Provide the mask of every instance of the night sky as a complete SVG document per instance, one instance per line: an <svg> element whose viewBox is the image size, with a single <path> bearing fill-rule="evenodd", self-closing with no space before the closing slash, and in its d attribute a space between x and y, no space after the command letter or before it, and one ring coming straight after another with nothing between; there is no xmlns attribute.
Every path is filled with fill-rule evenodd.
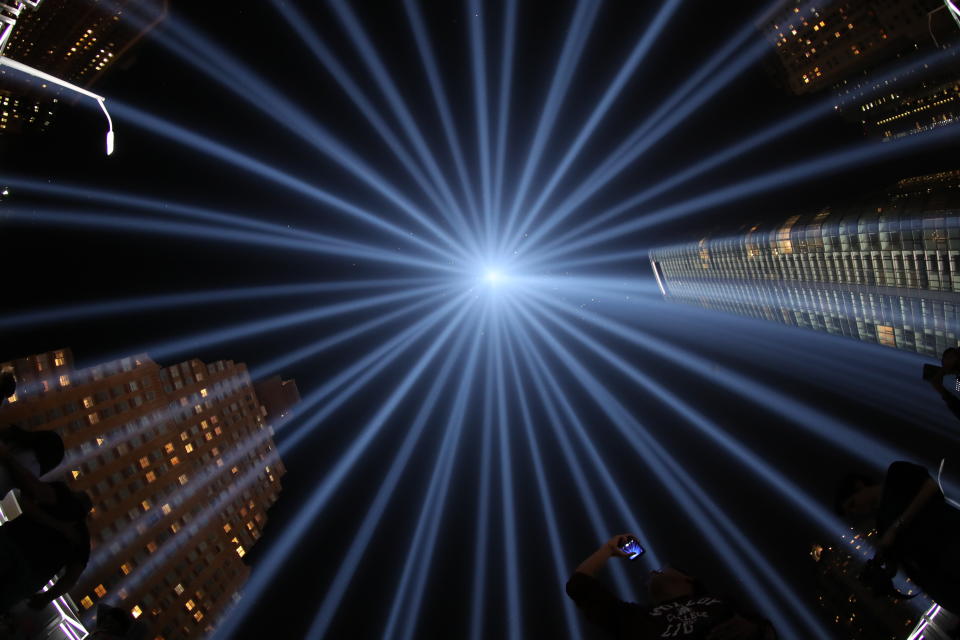
<svg viewBox="0 0 960 640"><path fill-rule="evenodd" d="M185 37L182 26L223 51L322 126L432 218L443 219L348 97L269 2L174 3L173 16L94 87L113 106L118 151L104 157L102 114L90 103L64 104L50 132L3 139L3 177L131 194L163 203L187 204L383 247L397 255L426 257L423 250L342 215L320 202L142 127L129 116L131 107L166 120L343 198L407 230L415 227L394 205L269 114L284 118L269 96L241 88L249 103L223 84L241 85L226 73L203 74L203 55L176 56L164 45ZM587 623L570 630L562 612L563 586L551 550L560 546L564 576L608 537L628 528L579 440L569 437L608 532L596 536L546 409L523 366L521 373L556 514L556 529L546 526L531 447L522 424L520 386L507 374L505 423L492 415L488 527L482 536L477 527L484 437L484 377L492 330L480 334L480 373L473 381L436 538L430 548L410 548L458 386L469 375L464 360L454 368L326 634L330 638L374 638L384 631L405 562L431 563L412 638L467 637L472 615L484 620L482 638L508 637L511 612L520 611L523 637L594 637ZM930 468L957 443L954 420L918 378L922 357L856 341L665 303L655 289L646 258L548 274L616 279L635 292L563 288L548 294L592 317L609 317L704 359L691 368L606 333L583 319L567 320L653 379L827 507L837 478L848 470L882 471L891 460L874 457L867 461L816 435L811 423L841 424ZM170 214L14 186L0 206L5 314L156 294L300 283L443 276L447 273L356 258L233 243L210 228L192 237L42 223L35 213L111 214L120 219L165 220ZM732 546L764 555L802 600L771 596L800 637L806 637L797 609L815 610L810 544L827 536L770 483L691 426L690 419L559 331L556 338L694 477L744 534ZM378 435L303 535L266 593L241 601L247 619L235 637L260 637L253 630L285 630L280 637L302 637L314 619L366 512L440 368L434 363L406 392ZM158 348L171 340L248 321L401 290L399 286L130 312L8 331L0 343L0 361L68 346L81 365ZM703 576L715 589L751 601L750 588L726 566L685 509L616 430L594 394L565 369L561 359L539 343L557 382L658 558ZM546 214L679 86L754 17L753 9L683 2L544 209ZM823 98L789 96L757 61L576 211L577 222ZM785 217L881 190L900 177L956 168L946 142L776 187L590 248L581 257L687 241L706 229ZM285 455L284 490L251 560L256 577L285 530L444 325L439 326L376 376ZM481 184L469 35L470 19L484 23L491 145L496 128L504 4L486 2L476 17L462 1L420 4L474 188ZM602 3L525 202L531 203L649 22L660 3ZM576 2L519 2L504 186L508 196L517 185ZM377 49L457 199L463 192L401 1L349 4ZM857 127L827 116L627 213L628 219L754 176L865 142ZM230 359L256 366L390 311L387 306L158 357L164 366L188 358ZM412 146L331 8L324 3L293 3L412 153ZM407 317L281 370L307 395L414 321ZM517 553L511 570L502 517L500 434L510 441ZM474 613L475 552L484 543L485 584L480 614ZM722 383L735 373L764 385L739 391ZM451 333L470 342L479 330L472 317ZM646 567L630 566L628 579L641 590ZM518 577L516 610L508 603L513 569ZM303 422L298 418L275 438L281 445Z"/></svg>

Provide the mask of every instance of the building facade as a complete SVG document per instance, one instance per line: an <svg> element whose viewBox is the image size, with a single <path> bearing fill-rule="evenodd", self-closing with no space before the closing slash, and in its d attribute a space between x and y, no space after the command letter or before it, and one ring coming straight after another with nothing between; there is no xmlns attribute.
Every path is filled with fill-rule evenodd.
<svg viewBox="0 0 960 640"><path fill-rule="evenodd" d="M266 409L259 403L245 365L223 360L207 364L195 359L164 368L145 356L134 356L89 368L75 369L70 350L64 349L12 361L18 381L17 394L0 411L0 420L33 430L53 429L63 438L67 454L61 469L50 473L91 496L95 508L89 520L92 544L91 562L71 594L88 623L99 602L120 606L151 627L155 639L198 638L208 633L237 597L251 570L242 559L258 539L266 522L268 509L281 491L280 480L285 471L272 439L273 431L265 419Z"/></svg>
<svg viewBox="0 0 960 640"><path fill-rule="evenodd" d="M943 0L843 0L814 5L800 0L785 0L779 12L762 28L776 55L778 74L791 93L799 95L824 91L832 95L835 111L849 121L857 123L870 138L890 139L953 123L960 117L960 30L950 3Z"/></svg>
<svg viewBox="0 0 960 640"><path fill-rule="evenodd" d="M5 2L20 7L9 26L10 32L3 55L78 86L87 87L93 84L150 30L167 15L168 0L48 0L25 2ZM57 106L64 100L74 98L71 93L16 71L0 67L0 133L44 130L51 125Z"/></svg>
<svg viewBox="0 0 960 640"><path fill-rule="evenodd" d="M938 357L947 346L960 346L960 170L902 180L890 194L859 205L793 216L775 225L756 224L741 229L737 234L703 238L696 242L651 250L650 263L664 297L710 308L827 332Z"/></svg>

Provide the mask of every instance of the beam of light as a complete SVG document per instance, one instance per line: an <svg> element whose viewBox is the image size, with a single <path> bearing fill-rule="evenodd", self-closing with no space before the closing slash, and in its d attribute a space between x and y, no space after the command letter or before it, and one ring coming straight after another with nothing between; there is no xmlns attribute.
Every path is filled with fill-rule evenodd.
<svg viewBox="0 0 960 640"><path fill-rule="evenodd" d="M404 5L417 47L440 118L444 133L453 158L462 189L470 212L475 245L479 246L479 239L481 235L481 216L467 170L464 154L454 125L449 103L437 66L435 56L419 10L414 0L404 0Z"/></svg>
<svg viewBox="0 0 960 640"><path fill-rule="evenodd" d="M469 33L474 105L474 113L477 123L476 131L479 159L478 163L481 182L481 211L485 226L482 245L486 253L490 253L494 239L494 231L491 207L492 192L491 173L490 144L488 113L489 109L488 101L484 23L479 0L468 0L466 18L469 28Z"/></svg>
<svg viewBox="0 0 960 640"><path fill-rule="evenodd" d="M404 330L333 376L322 386L304 397L293 409L288 420L277 426L276 432L295 431L278 446L277 455L284 455L296 446L307 435L410 347L417 340L438 323L456 307L466 300L467 295L461 295ZM188 486L179 490L170 501L174 511L220 477L219 466L209 467L202 473L194 477ZM273 435L268 429L241 441L221 457L225 462L221 468L230 468ZM116 544L127 545L140 533L136 522L111 542L111 548ZM100 547L92 553L89 566L95 569L111 561L110 555ZM233 480L234 485L244 487L256 480L260 469L252 468ZM177 416L178 412L191 412L190 406L159 413L153 423L158 424ZM221 502L203 511L199 517L205 521L218 516ZM349 386L342 389L317 412L314 407L349 382ZM139 522L151 526L157 513L145 513ZM158 552L166 557L170 554L162 545ZM305 416L306 420L302 425L296 422ZM141 424L141 430L149 427Z"/></svg>
<svg viewBox="0 0 960 640"><path fill-rule="evenodd" d="M522 206L535 171L540 162L542 153L554 125L578 64L581 54L592 29L600 4L592 0L579 0L575 12L571 17L570 26L548 91L524 165L503 232L500 237L498 251L503 252L505 239L509 238L516 222L519 210Z"/></svg>
<svg viewBox="0 0 960 640"><path fill-rule="evenodd" d="M297 516L288 526L244 587L244 595L253 601L257 600L265 590L274 586L275 576L284 563L289 552L296 547L300 540L355 465L388 421L391 415L421 376L469 311L473 305L466 303L417 360L346 451L338 458L337 462L301 508ZM233 607L211 636L211 640L232 638L251 608ZM292 439L284 442L287 448L293 446Z"/></svg>
<svg viewBox="0 0 960 640"><path fill-rule="evenodd" d="M337 81L343 90L377 132L393 153L400 165L408 171L421 189L430 199L436 209L442 213L457 232L459 238L470 245L475 253L479 253L474 234L467 227L462 217L458 219L451 214L449 202L445 203L393 131L350 75L346 69L313 30L309 28L303 15L292 6L279 0L271 0L272 5L283 17L317 59Z"/></svg>
<svg viewBox="0 0 960 640"><path fill-rule="evenodd" d="M398 278L391 279L357 280L346 282L323 282L223 289L127 298L90 303L11 314L0 317L0 330L8 330L57 322L72 321L116 314L133 313L193 305L218 304L226 302L309 294L333 291L349 291L376 288L394 289L406 286L436 283L438 279L428 278Z"/></svg>
<svg viewBox="0 0 960 640"><path fill-rule="evenodd" d="M401 640L410 640L415 634L424 592L432 563L438 535L446 509L445 503L463 429L463 424L477 371L478 348L473 348L470 353L466 375L462 380L447 418L444 436L411 541L404 566L382 637L387 640L394 639L397 625L402 615L404 622L400 635Z"/></svg>
<svg viewBox="0 0 960 640"><path fill-rule="evenodd" d="M284 128L288 129L300 140L305 141L392 203L449 247L457 250L461 246L409 201L392 185L330 132L268 84L183 21L169 15L164 22L165 30L159 34L155 32L153 37L170 52L236 95Z"/></svg>
<svg viewBox="0 0 960 640"><path fill-rule="evenodd" d="M581 502L586 511L596 539L600 540L607 539L615 529L629 530L647 541L653 541L639 524L633 511L625 502L617 485L586 433L581 420L567 399L569 395L561 387L523 325L513 314L511 325L516 329L511 337L515 339L526 364L539 398L548 415L548 422L564 456L565 469L571 473ZM603 486L603 495L614 501L621 524L611 528L602 514L597 500L584 473L581 451L585 452ZM631 599L634 589L627 580L625 571L618 565L612 565L612 576L620 597L627 600ZM656 550L649 547L642 560L650 566L659 566L660 562ZM579 438L582 449L575 450L563 428L563 424L569 425L569 429ZM560 417L556 404L560 407L566 419Z"/></svg>
<svg viewBox="0 0 960 640"><path fill-rule="evenodd" d="M914 152L928 145L941 144L960 137L960 126L939 128L922 132L909 137L887 142L875 141L853 145L841 151L836 151L780 169L760 174L729 186L638 216L631 220L567 243L561 247L548 251L539 252L529 263L534 264L553 259L639 230L696 213L705 209L717 207L750 196L852 166L863 166L900 154Z"/></svg>
<svg viewBox="0 0 960 640"><path fill-rule="evenodd" d="M221 224L271 233L279 236L312 239L322 242L332 242L340 240L332 236L296 229L292 229L284 225L264 222L245 216L225 213L191 205L187 205L164 200L157 200L126 193L106 191L75 185L56 184L8 174L0 178L5 187L11 187L48 196L67 197L75 201L80 199L135 208L139 210L157 212L166 215L176 215Z"/></svg>
<svg viewBox="0 0 960 640"><path fill-rule="evenodd" d="M464 217L460 207L449 188L446 176L438 165L421 132L416 120L406 105L396 85L387 71L377 51L348 5L341 0L331 0L330 3L338 19L349 34L351 43L360 55L362 60L402 126L404 132L413 145L415 150L447 202L448 207L442 210L445 215L453 216L455 211L462 223Z"/></svg>
<svg viewBox="0 0 960 640"><path fill-rule="evenodd" d="M360 299L317 307L312 307L306 310L283 314L253 321L229 325L215 329L203 331L141 348L141 351L150 353L155 359L163 360L179 354L192 352L202 348L209 348L213 345L234 341L315 321L388 305L404 300L443 290L448 285L435 285L401 290L394 293L365 297Z"/></svg>
<svg viewBox="0 0 960 640"><path fill-rule="evenodd" d="M562 537L557 534L562 530L557 521L553 499L546 473L544 462L540 454L540 446L536 437L527 397L527 393L513 344L513 337L508 335L506 341L506 351L509 362L512 381L512 387L516 389L521 412L521 421L533 464L537 483L537 493L543 513L544 523L544 538L550 540L548 547L553 560L557 584L564 584L569 577L568 558L563 548ZM575 607L571 600L560 595L567 627L573 638L581 638L580 620ZM600 540L604 534L609 536L609 532L601 532Z"/></svg>
<svg viewBox="0 0 960 640"><path fill-rule="evenodd" d="M841 449L850 453L879 470L885 468L886 462L897 458L897 452L893 448L864 435L845 423L834 419L764 384L760 383L685 349L672 345L631 328L604 316L578 313L568 305L559 303L533 290L528 290L529 299L541 301L546 307L570 316L654 353L672 363L693 371L714 371L713 382L750 401L770 410ZM577 339L591 340L586 336L577 332ZM631 368L631 375L637 372Z"/></svg>
<svg viewBox="0 0 960 640"><path fill-rule="evenodd" d="M5 220L7 224L39 223L61 227L99 228L114 231L129 231L137 233L178 236L211 242L229 241L234 243L305 252L317 255L330 255L419 268L434 271L439 270L458 274L461 270L446 264L404 255L379 247L334 239L326 243L310 240L267 235L253 232L199 224L159 220L155 218L134 217L128 214L103 214L86 211L39 208L18 208L10 211Z"/></svg>
<svg viewBox="0 0 960 640"><path fill-rule="evenodd" d="M481 436L482 440L479 464L479 475L477 487L476 538L473 557L470 620L470 640L484 640L483 630L487 608L485 604L487 572L487 559L489 542L490 494L492 459L492 444L494 405L493 353L491 349L486 349L481 426Z"/></svg>
<svg viewBox="0 0 960 640"><path fill-rule="evenodd" d="M370 544L385 510L393 495L401 477L408 465L413 452L418 445L427 422L434 418L434 411L440 394L450 383L450 374L453 367L462 357L468 333L462 331L444 361L399 449L382 481L376 495L372 501L361 524L352 538L352 542L323 598L305 637L310 640L323 638L327 631L363 556L370 548ZM469 352L468 362L475 362L481 335L477 332ZM412 554L417 554L417 550L412 550Z"/></svg>
<svg viewBox="0 0 960 640"><path fill-rule="evenodd" d="M630 54L624 62L566 152L532 206L527 210L523 221L514 236L522 237L562 179L620 94L624 86L634 75L637 68L645 58L649 50L660 35L665 26L683 0L669 0L662 4L660 9L638 40ZM507 254L511 253L514 247L508 247Z"/></svg>
<svg viewBox="0 0 960 640"><path fill-rule="evenodd" d="M817 500L812 499L809 495L747 447L661 385L638 371L634 367L564 320L541 309L539 317L532 316L530 311L520 308L521 313L532 323L542 319L562 329L565 334L584 346L632 380L648 390L682 417L699 432L706 436L784 495L822 529L838 538L848 527ZM786 413L791 407L778 407L777 412L796 421L796 417ZM590 320L585 316L563 308L564 313L573 315L581 320ZM546 332L543 337L560 349L559 343ZM716 380L722 380L724 376L718 375ZM875 467L877 461L870 461Z"/></svg>
<svg viewBox="0 0 960 640"><path fill-rule="evenodd" d="M500 214L503 204L502 194L506 161L507 137L512 89L512 79L516 40L517 8L517 0L507 0L505 5L500 66L498 98L497 126L491 211L494 230L500 228Z"/></svg>
<svg viewBox="0 0 960 640"><path fill-rule="evenodd" d="M766 595L768 590L755 579L752 572L746 569L739 550L745 550L744 555L779 592L787 603L801 602L801 598L780 578L777 572L763 556L753 550L754 546L669 453L646 428L639 424L627 409L567 350L557 342L554 351L577 379L590 393L599 408L606 413L619 432L621 440L635 451L653 471L667 491L676 498L690 518L690 523L700 531L704 540L709 540L717 549L717 554L732 572L745 582L748 590L770 619L775 620L779 629L792 629L780 608ZM817 637L828 637L829 633L825 631L823 623L804 609L798 612ZM546 331L541 324L537 324L537 331ZM802 637L794 631L789 637Z"/></svg>
<svg viewBox="0 0 960 640"><path fill-rule="evenodd" d="M522 614L523 606L518 569L519 563L519 556L517 548L517 532L516 509L513 497L516 491L512 468L513 462L508 431L508 416L503 357L504 352L503 337L503 316L498 314L493 323L492 338L494 352L495 384L497 407L496 419L498 426L498 438L502 516L501 520L505 552L503 556L506 580L504 595L506 602L508 638L512 640L521 640L523 625Z"/></svg>
<svg viewBox="0 0 960 640"><path fill-rule="evenodd" d="M802 127L807 126L819 118L834 114L836 107L836 97L827 96L810 107L775 123L739 142L720 151L681 171L675 173L663 180L599 214L595 215L543 246L543 250L561 244L617 217L626 212L719 166L724 166L732 160ZM953 58L952 50L940 50L932 54L908 62L877 78L866 97L889 88L889 83L927 67L942 63ZM551 223L545 223L523 241L519 249L521 253L529 246L554 228L560 220L555 218Z"/></svg>
<svg viewBox="0 0 960 640"><path fill-rule="evenodd" d="M742 74L744 70L768 52L769 44L761 37L731 62L726 62L743 44L756 35L756 24L764 23L761 19L748 21L745 27L730 40L662 103L654 113L649 116L585 179L573 191L540 226L535 235L538 237L555 226L620 173L640 155L673 130L714 95ZM759 15L767 15L781 3L776 0ZM802 13L798 13L790 20L800 20ZM722 71L716 71L722 64Z"/></svg>
<svg viewBox="0 0 960 640"><path fill-rule="evenodd" d="M244 170L329 206L332 210L341 212L408 243L412 243L448 261L458 262L465 258L465 254L449 252L434 245L406 230L386 221L381 217L367 211L329 192L290 175L227 146L200 135L129 105L117 103L115 111L131 123L155 134ZM404 211L415 218L423 218L421 214ZM458 245L448 238L447 243L459 250Z"/></svg>

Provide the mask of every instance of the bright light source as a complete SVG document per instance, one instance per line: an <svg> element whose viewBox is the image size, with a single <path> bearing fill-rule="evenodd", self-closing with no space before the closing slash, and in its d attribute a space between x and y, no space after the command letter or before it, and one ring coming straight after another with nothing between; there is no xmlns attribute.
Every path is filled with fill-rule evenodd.
<svg viewBox="0 0 960 640"><path fill-rule="evenodd" d="M486 273L485 278L487 282L493 285L498 284L502 280L502 276L500 272L496 270L488 270Z"/></svg>

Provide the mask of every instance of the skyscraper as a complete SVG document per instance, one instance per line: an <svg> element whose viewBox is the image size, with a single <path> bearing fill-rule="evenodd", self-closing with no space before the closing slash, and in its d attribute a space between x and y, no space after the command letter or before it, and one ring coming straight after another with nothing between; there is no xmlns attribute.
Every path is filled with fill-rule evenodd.
<svg viewBox="0 0 960 640"><path fill-rule="evenodd" d="M938 357L945 347L960 345L958 321L960 301L960 170L901 180L890 193L858 204L790 217L777 224L755 224L743 227L736 234L705 237L695 242L651 250L650 261L659 286L666 298L796 326L805 327Z"/></svg>
<svg viewBox="0 0 960 640"><path fill-rule="evenodd" d="M84 369L74 369L71 351L64 349L20 359L12 363L20 384L11 404L0 409L0 421L19 423L30 430L54 429L62 436L68 454L60 470L52 472L90 495L95 507L89 522L93 547L89 566L70 595L90 614L101 600L121 607L149 623L159 639L202 637L236 598L251 569L241 559L261 535L269 507L277 498L284 469L272 439L273 434L244 365L225 360L207 364L196 359L163 368L145 356L135 356Z"/></svg>
<svg viewBox="0 0 960 640"><path fill-rule="evenodd" d="M778 74L790 91L798 95L823 91L832 94L835 111L851 122L858 123L869 137L888 139L955 122L960 115L960 74L957 70L960 32L949 2L941 0L839 0L814 5L798 0L785 0L779 12L762 27L776 54ZM932 62L934 54L940 54L936 62Z"/></svg>

